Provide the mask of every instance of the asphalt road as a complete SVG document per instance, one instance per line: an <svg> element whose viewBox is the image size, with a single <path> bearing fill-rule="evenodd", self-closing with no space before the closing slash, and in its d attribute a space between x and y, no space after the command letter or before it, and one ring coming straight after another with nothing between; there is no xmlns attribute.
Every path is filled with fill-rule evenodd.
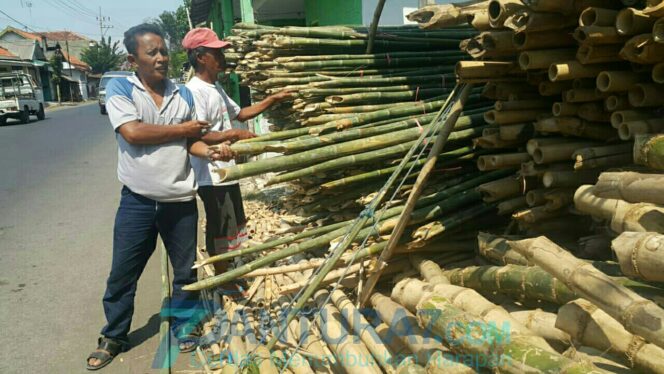
<svg viewBox="0 0 664 374"><path fill-rule="evenodd" d="M113 132L106 116L101 116L95 104L49 111L45 120L22 125L10 120L6 126L0 127L0 299L0 373L85 373L85 358L96 346L96 339L105 321L101 301L111 261L113 220L119 199L121 186L116 177L117 148ZM141 373L158 372L151 368L159 343L160 273L158 252L155 252L140 280L136 297L136 308L130 338L133 348L119 357L101 373ZM189 371L190 356L180 356L176 368Z"/></svg>

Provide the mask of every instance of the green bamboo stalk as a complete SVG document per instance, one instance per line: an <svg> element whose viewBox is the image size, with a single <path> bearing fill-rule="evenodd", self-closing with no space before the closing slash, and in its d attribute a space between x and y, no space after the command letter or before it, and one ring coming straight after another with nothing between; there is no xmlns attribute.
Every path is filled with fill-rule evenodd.
<svg viewBox="0 0 664 374"><path fill-rule="evenodd" d="M360 183L365 183L391 173L396 170L396 166L389 167L347 177L325 183L321 185L321 188L325 190L330 190ZM481 153L471 152L461 156L455 160L441 163L440 167L444 168L454 164L456 161L463 160L471 160ZM409 168L413 166L417 169L417 168L425 163L426 159L419 159L421 160L412 161L406 164L406 168ZM466 148L470 150L471 148Z"/></svg>
<svg viewBox="0 0 664 374"><path fill-rule="evenodd" d="M248 248L233 251L219 255L213 256L198 263L195 267L198 267L220 261L255 253L276 247L280 245L292 243L298 240L310 238L317 235L324 235L334 231L344 230L353 221L346 221L331 225L313 229L291 236L275 240ZM416 207L419 208L436 204L466 190L471 189L484 183L501 178L509 174L504 170L497 170L484 173L471 174L459 179L452 179L447 187L433 194L422 197L417 202ZM386 209L381 215L381 221L387 220L401 213L402 206L396 206ZM318 238L308 240L309 242L318 239Z"/></svg>
<svg viewBox="0 0 664 374"><path fill-rule="evenodd" d="M414 141L404 143L376 150L346 156L326 161L307 167L300 168L294 171L278 175L271 178L265 185L270 185L296 179L304 176L331 170L343 168L350 166L369 162L395 156L406 152L414 143ZM450 140L460 140L473 138L481 135L483 130L482 126L454 132L450 135ZM443 155L456 158L468 152L469 147L464 147Z"/></svg>
<svg viewBox="0 0 664 374"><path fill-rule="evenodd" d="M539 267L533 266L511 265L502 266L474 266L458 269L444 271L445 276L449 279L452 284L474 289L481 292L498 292L525 299L546 301L561 305L579 297L564 284Z"/></svg>
<svg viewBox="0 0 664 374"><path fill-rule="evenodd" d="M426 83L419 85L412 85L414 84L407 85L385 86L367 87L339 88L317 89L319 88L305 89L299 92L300 96L306 98L311 98L319 96L341 95L368 92L386 92L405 91L415 89L419 87L420 89L431 88L443 88L441 82L435 82L433 83Z"/></svg>
<svg viewBox="0 0 664 374"><path fill-rule="evenodd" d="M445 66L439 70L447 72L440 74L424 74L405 76L394 76L390 77L372 76L367 76L360 79L354 78L337 78L324 82L311 83L311 86L317 88L329 88L352 87L369 86L390 85L407 84L430 83L434 81L444 82L443 86L453 85L456 82L454 74L448 73L453 71L451 66ZM472 92L479 92L479 89Z"/></svg>
<svg viewBox="0 0 664 374"><path fill-rule="evenodd" d="M394 57L355 59L345 59L312 61L273 63L291 71L296 71L320 69L334 68L379 67L408 67L428 65L447 64L455 63L458 61L468 59L468 55L455 51L450 51L449 55L445 56L417 57Z"/></svg>
<svg viewBox="0 0 664 374"><path fill-rule="evenodd" d="M310 165L342 156L374 150L383 148L417 139L421 132L418 128L410 128L403 130L397 131L387 134L378 135L371 137L349 141L298 153L260 160L244 164L236 165L218 170L221 180L225 182L239 179L270 172L282 171L297 167L301 167ZM428 130L428 124L423 130Z"/></svg>
<svg viewBox="0 0 664 374"><path fill-rule="evenodd" d="M426 241L449 232L450 230L488 213L495 210L495 204L481 204L464 210L454 215L441 220L435 221L417 229L411 236L418 241Z"/></svg>
<svg viewBox="0 0 664 374"><path fill-rule="evenodd" d="M280 48L337 47L349 48L361 50L367 47L367 40L320 39L295 37L277 37L272 43L273 47ZM451 49L458 48L459 41L455 39L426 39L421 39L402 41L374 40L374 46L378 49L401 50L420 50L426 48L449 48Z"/></svg>
<svg viewBox="0 0 664 374"><path fill-rule="evenodd" d="M303 55L276 58L275 61L279 63L301 62L314 61L344 60L365 59L385 59L389 56L391 58L434 57L454 55L454 51L428 51L424 52L410 51L398 52L374 54L345 54L323 55L311 55L301 56Z"/></svg>
<svg viewBox="0 0 664 374"><path fill-rule="evenodd" d="M343 104L341 105L364 103L372 103L399 102L409 100L417 100L423 98L427 98L450 93L453 89L437 88L427 88L425 89L417 89L393 92L367 92L354 94L329 96L325 98L325 101L334 105Z"/></svg>
<svg viewBox="0 0 664 374"><path fill-rule="evenodd" d="M298 152L314 148L318 146L341 142L383 134L415 126L419 124L428 123L436 114L427 114L429 115L418 116L412 119L401 120L396 122L384 125L353 129L314 137L309 137L300 141L278 142L272 142L270 146L266 147L266 151L289 153ZM482 116L478 114L477 115L460 117L457 122L455 128L461 129L473 126L483 125L484 121Z"/></svg>

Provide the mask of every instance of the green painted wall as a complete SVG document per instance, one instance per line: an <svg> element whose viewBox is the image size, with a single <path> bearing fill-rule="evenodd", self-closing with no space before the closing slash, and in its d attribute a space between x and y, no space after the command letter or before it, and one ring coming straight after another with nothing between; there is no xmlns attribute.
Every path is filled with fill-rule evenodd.
<svg viewBox="0 0 664 374"><path fill-rule="evenodd" d="M305 0L306 25L311 26L322 26L339 25L362 24L362 0Z"/></svg>

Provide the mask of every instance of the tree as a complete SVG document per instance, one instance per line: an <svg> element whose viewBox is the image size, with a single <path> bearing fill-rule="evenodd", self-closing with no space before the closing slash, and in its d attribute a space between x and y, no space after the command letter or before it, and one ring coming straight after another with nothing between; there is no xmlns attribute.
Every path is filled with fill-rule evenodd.
<svg viewBox="0 0 664 374"><path fill-rule="evenodd" d="M56 53L50 58L49 63L53 71L51 81L55 84L58 102L61 102L60 86L62 78L62 55L56 51Z"/></svg>
<svg viewBox="0 0 664 374"><path fill-rule="evenodd" d="M119 41L112 42L110 35L106 40L102 38L99 43L83 50L81 54L81 60L88 64L94 73L104 73L111 70L117 70L125 58L125 54L119 50Z"/></svg>
<svg viewBox="0 0 664 374"><path fill-rule="evenodd" d="M169 76L173 77L180 77L183 65L186 60L186 55L181 45L182 40L189 30L189 22L186 9L190 6L190 0L185 0L184 5L179 6L175 11L163 11L158 17L153 19L151 22L159 27L164 32L170 52Z"/></svg>

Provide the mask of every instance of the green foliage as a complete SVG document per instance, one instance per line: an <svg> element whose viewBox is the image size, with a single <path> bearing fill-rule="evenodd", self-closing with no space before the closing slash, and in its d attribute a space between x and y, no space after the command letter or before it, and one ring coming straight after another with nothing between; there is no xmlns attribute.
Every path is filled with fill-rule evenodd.
<svg viewBox="0 0 664 374"><path fill-rule="evenodd" d="M179 6L175 11L164 11L156 18L151 22L153 23L162 29L166 37L170 51L182 51L181 42L189 29L189 21L188 21L186 8L190 6L190 0L186 0L184 5Z"/></svg>
<svg viewBox="0 0 664 374"><path fill-rule="evenodd" d="M186 51L180 51L176 52L170 52L169 69L169 76L172 78L177 78L181 77L183 73L182 69L184 64L187 60L187 55Z"/></svg>
<svg viewBox="0 0 664 374"><path fill-rule="evenodd" d="M81 60L88 64L94 73L104 73L111 70L117 70L125 58L125 54L119 50L119 41L112 42L110 35L107 40L102 38L100 43L88 48L84 49L81 54Z"/></svg>
<svg viewBox="0 0 664 374"><path fill-rule="evenodd" d="M55 55L54 55L50 58L49 63L53 71L51 78L52 82L57 85L59 84L62 76L62 59Z"/></svg>
<svg viewBox="0 0 664 374"><path fill-rule="evenodd" d="M158 17L153 19L151 22L161 28L165 35L170 52L169 75L172 77L180 77L182 74L182 68L187 59L186 53L183 49L181 45L182 40L189 30L189 23L186 8L190 6L190 0L185 0L184 5L179 6L175 11L164 11Z"/></svg>

